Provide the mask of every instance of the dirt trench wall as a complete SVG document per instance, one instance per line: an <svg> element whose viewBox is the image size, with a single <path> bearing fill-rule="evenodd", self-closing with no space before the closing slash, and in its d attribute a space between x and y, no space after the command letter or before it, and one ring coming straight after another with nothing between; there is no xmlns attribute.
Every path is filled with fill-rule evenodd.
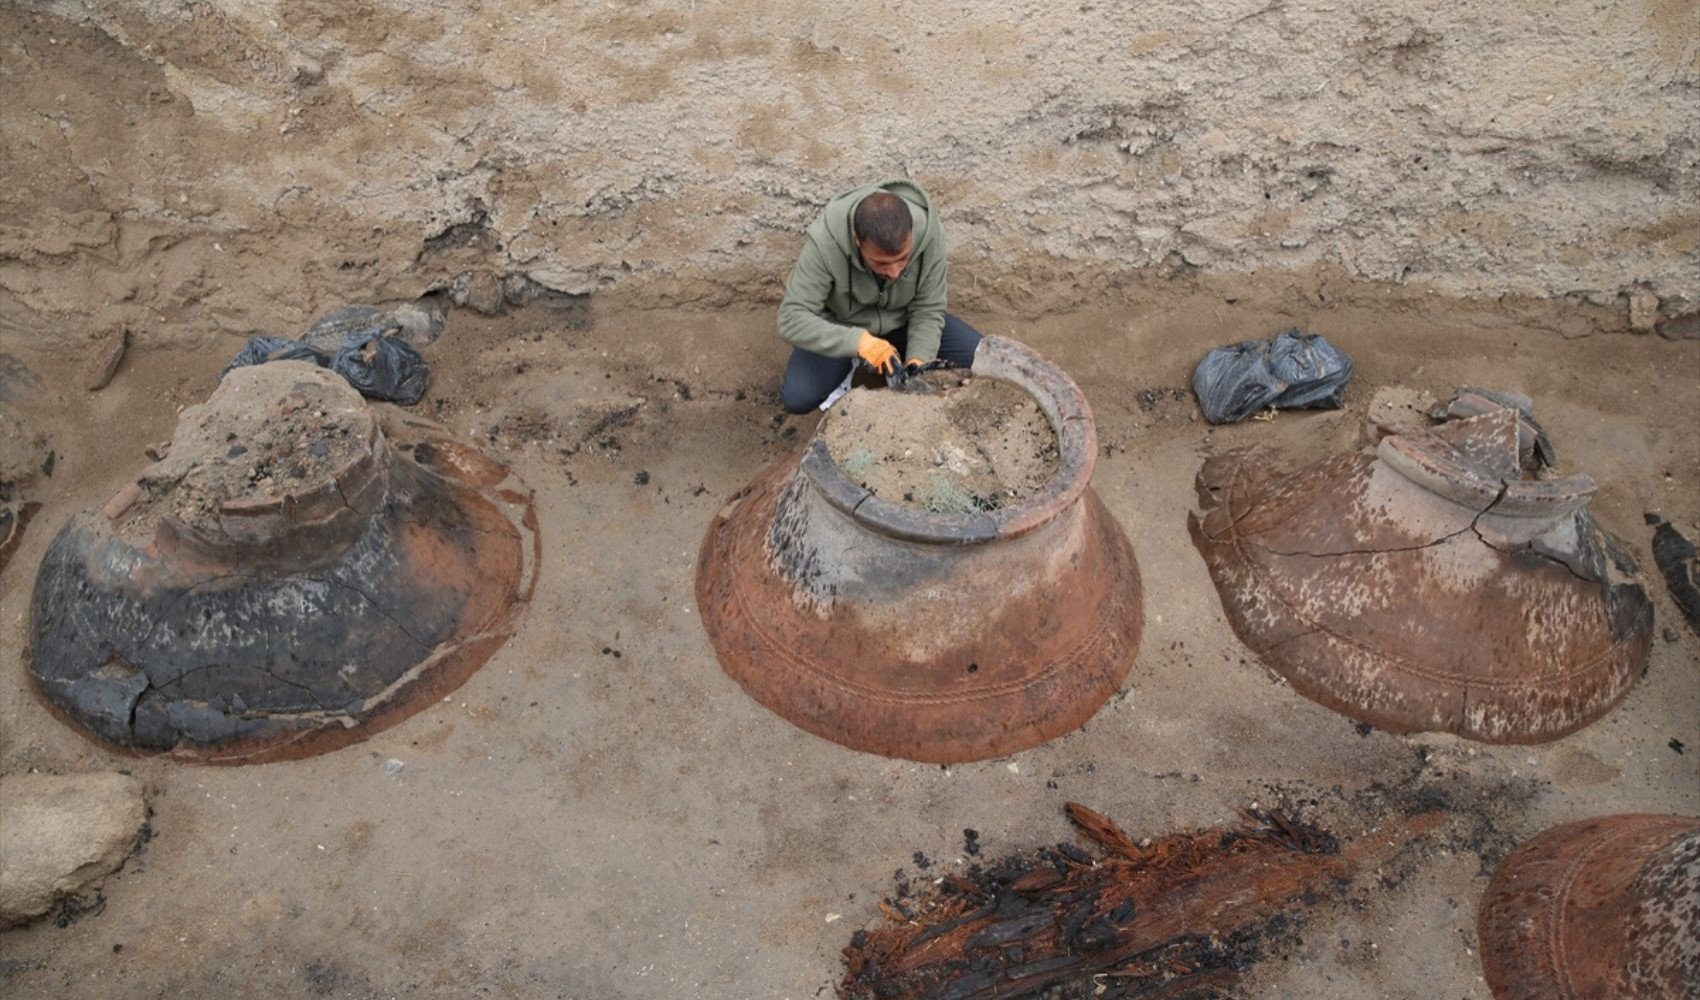
<svg viewBox="0 0 1700 1000"><path fill-rule="evenodd" d="M1114 301L1153 275L1326 270L1464 297L1583 298L1642 328L1700 307L1700 29L1691 0L1556 0L1550 3L1257 0L1050 3L967 0L849 5L750 0L560 3L542 0L59 0L0 8L0 124L5 178L0 203L0 329L52 332L122 321L149 337L172 331L295 331L314 314L345 301L408 299L436 289L486 310L540 294L621 290L654 305L776 298L808 220L831 193L873 177L909 173L941 203L953 247L953 301L1033 311Z"/></svg>

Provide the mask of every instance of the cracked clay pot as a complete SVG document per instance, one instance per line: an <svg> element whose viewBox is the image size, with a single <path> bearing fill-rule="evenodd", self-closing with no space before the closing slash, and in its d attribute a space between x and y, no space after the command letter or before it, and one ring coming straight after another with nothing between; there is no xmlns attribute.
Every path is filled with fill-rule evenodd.
<svg viewBox="0 0 1700 1000"><path fill-rule="evenodd" d="M1495 872L1477 917L1484 975L1496 1000L1545 1000L1556 997L1584 997L1602 1000L1700 997L1700 819L1666 815L1619 815L1565 824L1538 835L1515 850Z"/></svg>
<svg viewBox="0 0 1700 1000"><path fill-rule="evenodd" d="M1584 474L1546 480L1523 478L1519 461L1519 413L1501 408L1432 428L1410 428L1383 438L1373 452L1336 455L1284 478L1263 449L1229 452L1206 461L1197 482L1203 512L1188 519L1193 539L1207 564L1237 636L1300 693L1350 717L1398 732L1441 731L1495 743L1537 743L1561 737L1600 717L1622 698L1644 668L1652 627L1652 610L1623 545L1595 525L1586 508L1596 484Z"/></svg>
<svg viewBox="0 0 1700 1000"><path fill-rule="evenodd" d="M529 498L501 466L455 440L442 427L388 406L371 407L337 375L306 363L276 362L231 371L206 403L183 411L166 457L120 491L102 511L79 514L60 531L43 558L33 596L31 669L39 690L58 714L84 733L122 749L217 763L250 763L322 752L357 741L407 716L457 686L501 646L536 577L536 529Z"/></svg>
<svg viewBox="0 0 1700 1000"><path fill-rule="evenodd" d="M723 667L758 702L811 733L859 750L939 764L984 759L1029 748L1081 726L1118 688L1132 666L1142 629L1141 584L1132 549L1117 523L1088 486L1097 454L1092 414L1077 386L1061 371L1018 343L989 336L978 347L972 376L1006 379L1035 396L1057 436L1061 464L1055 479L1026 502L985 513L940 515L890 503L868 493L839 469L820 440L768 467L718 514L707 533L698 564L697 593L703 621Z"/></svg>

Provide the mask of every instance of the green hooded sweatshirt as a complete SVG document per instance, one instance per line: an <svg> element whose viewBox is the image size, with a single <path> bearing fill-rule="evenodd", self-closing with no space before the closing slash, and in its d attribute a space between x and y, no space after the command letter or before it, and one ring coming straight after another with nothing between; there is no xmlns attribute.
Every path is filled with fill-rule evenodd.
<svg viewBox="0 0 1700 1000"><path fill-rule="evenodd" d="M899 179L858 188L831 200L807 230L805 246L789 277L778 315L778 334L793 345L821 355L846 358L855 356L861 329L882 337L907 325L907 342L904 359L934 360L938 352L945 314L947 274L945 234L924 190L911 181ZM898 278L888 283L866 268L852 238L854 210L865 197L881 189L908 201L913 221L911 258Z"/></svg>

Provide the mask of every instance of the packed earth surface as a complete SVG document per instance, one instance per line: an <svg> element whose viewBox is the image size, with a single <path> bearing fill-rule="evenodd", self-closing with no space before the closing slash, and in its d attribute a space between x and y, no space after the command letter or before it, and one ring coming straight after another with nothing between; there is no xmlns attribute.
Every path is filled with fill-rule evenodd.
<svg viewBox="0 0 1700 1000"><path fill-rule="evenodd" d="M1376 844L1393 823L1440 815L1375 867L1260 924L1230 952L1235 996L1274 1000L1484 1000L1476 908L1495 865L1520 842L1557 824L1619 812L1700 814L1700 647L1654 567L1653 528L1700 541L1700 32L1690 0L1334 4L1325 0L1052 4L972 0L851 7L787 2L448 0L46 0L0 8L0 645L0 775L127 772L145 785L149 819L131 854L97 892L0 936L0 994L10 997L820 998L846 981L846 948L955 876L1080 844L1063 808L1074 801L1114 819L1134 842L1205 842L1273 809L1348 846ZM774 309L807 225L832 194L892 175L927 188L950 235L950 309L980 330L1027 343L1077 381L1098 422L1093 489L1133 542L1144 590L1143 641L1124 687L1080 730L1007 758L941 768L854 752L796 729L756 704L719 667L695 608L695 567L706 527L766 467L810 442L824 418L783 412ZM205 766L103 750L52 716L29 682L30 594L51 539L73 516L98 511L144 468L180 471L164 444L250 335L340 337L364 304L390 308L432 369L418 412L471 439L531 488L541 543L535 591L505 645L447 696L353 746L246 768ZM1366 422L1410 417L1463 385L1527 394L1567 472L1597 480L1589 512L1639 560L1655 623L1646 672L1604 718L1554 743L1504 747L1362 726L1294 693L1237 641L1186 526L1202 462L1236 446L1273 446L1293 469L1366 444ZM1206 425L1188 385L1208 349L1294 328L1324 335L1356 362L1344 408ZM296 426L267 461L255 444L218 491L281 488L337 447ZM999 474L1005 489L1047 476L1042 464Z"/></svg>
<svg viewBox="0 0 1700 1000"><path fill-rule="evenodd" d="M1388 817L1440 806L1448 825L1340 900L1319 903L1240 980L1246 997L1487 999L1475 943L1475 907L1495 863L1521 840L1557 823L1614 812L1700 812L1700 647L1651 569L1649 511L1700 535L1700 464L1691 433L1700 417L1700 343L1618 333L1566 340L1492 306L1437 299L1423 312L1329 305L1276 281L1175 285L1135 308L1030 321L969 313L976 327L1027 342L1076 377L1097 415L1100 449L1093 486L1132 538L1146 583L1144 640L1126 688L1079 731L1009 758L943 768L858 754L801 732L756 705L718 668L693 606L694 561L708 520L766 464L807 442L821 417L784 415L775 390L785 355L768 310L662 313L599 303L563 312L537 306L492 319L457 309L428 353L435 381L420 408L475 438L534 487L544 546L537 594L509 643L449 698L367 741L321 757L247 768L200 767L106 754L48 715L29 688L24 660L29 585L52 532L75 511L103 504L176 424L178 407L203 402L240 337L208 338L192 349L136 350L108 389L85 395L76 353L9 340L50 391L79 399L87 417L53 426L60 462L39 490L47 505L0 581L0 770L130 769L151 787L153 839L105 887L103 912L6 933L0 975L10 996L269 996L812 997L832 994L854 929L878 926L898 868L910 882L1075 838L1060 807L1075 800L1113 817L1135 839L1241 823L1237 808L1283 806L1346 841L1372 834ZM1233 446L1271 444L1299 463L1358 445L1375 390L1396 383L1444 400L1458 384L1511 388L1532 396L1565 470L1587 471L1601 484L1590 510L1642 561L1657 620L1648 669L1620 706L1581 732L1551 744L1510 748L1364 729L1281 686L1234 637L1184 524L1202 459ZM1324 333L1359 365L1344 408L1211 428L1184 387L1208 347L1295 326Z"/></svg>
<svg viewBox="0 0 1700 1000"><path fill-rule="evenodd" d="M778 1L626 0L579 6L524 0L219 0L47 1L0 6L0 131L9 182L0 195L0 317L51 316L85 334L128 325L137 344L191 332L297 330L342 303L409 300L433 291L480 312L619 289L653 306L737 306L770 299L825 198L878 177L911 176L945 209L955 308L1052 315L1137 301L1151 275L1315 270L1449 296L1564 301L1575 308L1542 317L1567 329L1693 330L1700 305L1699 34L1689 0L1411 3L1371 0L1343 8L1329 0L1050 4L1039 0L952 0L863 7Z"/></svg>
<svg viewBox="0 0 1700 1000"><path fill-rule="evenodd" d="M919 386L896 391L855 388L834 406L820 433L836 463L850 478L885 500L938 513L959 514L1008 508L1042 491L1056 475L1059 457L1056 436L1038 402L1023 389L1007 381L925 373Z"/></svg>

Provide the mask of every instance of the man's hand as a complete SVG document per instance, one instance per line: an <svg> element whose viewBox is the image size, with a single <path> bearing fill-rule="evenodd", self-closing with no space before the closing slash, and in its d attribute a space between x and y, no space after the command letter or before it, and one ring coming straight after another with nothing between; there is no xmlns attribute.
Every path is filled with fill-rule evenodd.
<svg viewBox="0 0 1700 1000"><path fill-rule="evenodd" d="M859 357L877 371L883 374L889 374L895 371L897 365L898 351L892 343L863 330L856 350Z"/></svg>
<svg viewBox="0 0 1700 1000"><path fill-rule="evenodd" d="M918 358L911 358L906 362L905 369L912 375L917 374L922 371L929 362L926 360Z"/></svg>

